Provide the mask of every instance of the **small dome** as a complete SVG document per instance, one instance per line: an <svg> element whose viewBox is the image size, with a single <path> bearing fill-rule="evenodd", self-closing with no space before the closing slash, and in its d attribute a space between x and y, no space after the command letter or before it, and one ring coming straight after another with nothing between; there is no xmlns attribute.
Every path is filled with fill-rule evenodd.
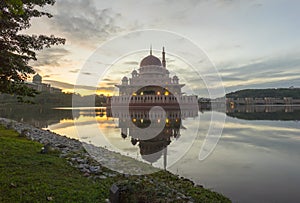
<svg viewBox="0 0 300 203"><path fill-rule="evenodd" d="M123 77L122 81L128 81L128 79L125 75L125 77Z"/></svg>
<svg viewBox="0 0 300 203"><path fill-rule="evenodd" d="M38 74L37 74L33 76L33 82L36 83L41 83L42 79L42 77Z"/></svg>
<svg viewBox="0 0 300 203"><path fill-rule="evenodd" d="M134 70L133 69L132 74L137 74L137 72L138 71Z"/></svg>
<svg viewBox="0 0 300 203"><path fill-rule="evenodd" d="M153 65L158 66L162 66L162 64L159 58L156 57L152 55L149 55L143 59L142 60L140 64L140 67L150 66Z"/></svg>
<svg viewBox="0 0 300 203"><path fill-rule="evenodd" d="M35 79L41 79L42 77L38 74L37 74L32 77Z"/></svg>
<svg viewBox="0 0 300 203"><path fill-rule="evenodd" d="M175 75L173 78L173 80L178 80L178 77Z"/></svg>

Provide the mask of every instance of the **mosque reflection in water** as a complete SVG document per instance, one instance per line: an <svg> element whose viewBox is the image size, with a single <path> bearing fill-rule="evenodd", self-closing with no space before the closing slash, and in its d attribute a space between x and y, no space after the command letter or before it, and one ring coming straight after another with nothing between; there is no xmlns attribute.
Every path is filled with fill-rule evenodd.
<svg viewBox="0 0 300 203"><path fill-rule="evenodd" d="M138 146L143 159L153 164L164 155L164 166L166 169L166 161L167 149L173 139L178 139L180 136L180 130L183 128L181 120L187 117L198 117L198 97L195 95L187 95L181 91L185 84L181 83L177 75L171 76L166 63L166 53L163 46L162 53L162 60L152 54L152 48L150 48L149 55L143 58L140 62L138 67L135 67L131 74L131 78L124 76L119 84L114 85L119 89L118 96L112 96L107 98L107 117L119 118L118 126L121 130L121 136L126 139L128 136L132 144ZM153 110L155 107L161 107L154 112Z"/></svg>
<svg viewBox="0 0 300 203"><path fill-rule="evenodd" d="M196 118L198 115L198 109L186 109L180 110L180 108L164 109L166 111L157 111L153 113L148 113L150 112L150 108L143 107L145 108L131 108L127 111L119 109L115 112L107 109L107 118L118 118L118 128L120 128L120 136L124 139L128 139L128 143L130 141L133 146L138 146L139 148L141 157L148 162L153 163L160 159L163 155L164 168L166 168L167 162L167 151L170 144L181 136L181 130L186 128L182 125L182 121L186 118ZM159 129L159 133L155 134L149 139L144 139L145 135L142 135L138 129L146 129L150 127ZM162 124L163 126L161 131L160 129Z"/></svg>

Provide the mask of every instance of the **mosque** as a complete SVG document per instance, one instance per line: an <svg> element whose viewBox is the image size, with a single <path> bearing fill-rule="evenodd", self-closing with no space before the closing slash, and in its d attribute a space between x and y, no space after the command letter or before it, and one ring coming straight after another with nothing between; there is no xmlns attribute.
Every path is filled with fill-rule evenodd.
<svg viewBox="0 0 300 203"><path fill-rule="evenodd" d="M140 64L137 70L134 69L131 74L131 78L124 76L121 81L121 84L115 85L119 90L119 96L113 96L108 98L108 109L112 106L119 107L131 105L136 107L145 106L156 104L158 106L163 106L167 108L171 108L180 104L180 107L195 105L195 107L198 103L198 97L194 95L189 96L183 95L182 88L186 85L180 83L178 76L174 75L173 77L170 77L170 73L166 65L166 54L163 47L162 54L162 60L152 54L152 48L150 48L150 54L141 60Z"/></svg>
<svg viewBox="0 0 300 203"><path fill-rule="evenodd" d="M121 84L115 85L119 90L119 96L107 97L107 117L118 118L118 128L120 128L120 132L123 139L130 139L132 145L137 145L140 150L140 154L144 160L150 163L154 163L163 157L163 168L166 169L167 165L167 149L172 140L180 138L180 129L185 129L182 123L182 119L189 118L194 118L198 116L198 98L194 95L189 96L183 94L182 89L185 85L180 83L177 75L171 77L166 65L166 55L164 47L162 51L162 60L152 54L152 50L150 47L150 54L141 60L139 67L131 73L132 78L122 77ZM137 128L146 128L152 125L152 129L159 127L163 119L165 122L163 129L154 137L147 139L144 137L152 137L147 134L153 134L151 130L145 132L142 136ZM149 114L151 107L159 106L165 110L165 115L161 110L156 111L152 114Z"/></svg>

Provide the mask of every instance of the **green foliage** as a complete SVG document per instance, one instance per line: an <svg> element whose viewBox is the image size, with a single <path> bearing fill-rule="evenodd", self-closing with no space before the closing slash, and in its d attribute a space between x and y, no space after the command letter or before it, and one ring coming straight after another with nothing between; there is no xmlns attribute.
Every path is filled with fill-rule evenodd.
<svg viewBox="0 0 300 203"><path fill-rule="evenodd" d="M181 196L177 194L180 193L191 197L195 202L204 203L204 202L211 203L231 202L229 199L215 192L205 189L201 186L195 186L193 182L187 179L181 178L166 171L161 171L145 176L140 177L138 176L133 176L126 180L120 181L117 184L120 189L121 187L120 197L124 203L139 202L151 203L166 202L188 202L188 199L176 198Z"/></svg>
<svg viewBox="0 0 300 203"><path fill-rule="evenodd" d="M52 35L51 36L39 35L32 35L20 34L20 32L29 28L30 26L30 20L35 17L40 17L45 16L51 19L52 15L46 12L36 9L36 7L42 8L47 5L53 5L56 0L2 0L0 6L0 93L16 94L22 96L35 96L37 92L34 90L24 85L24 81L28 78L29 74L33 74L35 72L28 62L32 60L37 60L35 51L41 50L44 48L48 48L54 45L64 44L66 39L57 38Z"/></svg>
<svg viewBox="0 0 300 203"><path fill-rule="evenodd" d="M166 171L161 171L150 175L153 179L158 180L162 182L176 190L177 190L186 195L190 196L198 203L219 203L232 202L228 198L216 192L211 191L202 187L203 186L195 186L193 182L189 180L184 178L180 178Z"/></svg>
<svg viewBox="0 0 300 203"><path fill-rule="evenodd" d="M292 97L295 99L300 99L300 88L280 88L276 89L272 88L274 89L250 89L240 90L235 92L229 93L225 96L228 98L235 98L233 99L240 98L261 98L270 97L279 98L288 97Z"/></svg>
<svg viewBox="0 0 300 203"><path fill-rule="evenodd" d="M6 0L7 6L8 6L8 10L12 13L21 15L22 14L24 13L23 7L23 3L22 0ZM1 13L2 15L2 12Z"/></svg>
<svg viewBox="0 0 300 203"><path fill-rule="evenodd" d="M72 101L73 97L78 101L78 105L81 106L86 106L87 102L95 100L95 106L98 107L105 106L106 102L106 97L102 95L90 95L82 96L78 94L66 93L52 93L44 91L45 92L38 92L35 96L34 98L26 97L20 97L16 95L2 94L0 94L0 105L3 104L9 104L16 103L21 100L27 103L35 104L40 105L49 106L49 108L54 107L71 107L72 105Z"/></svg>

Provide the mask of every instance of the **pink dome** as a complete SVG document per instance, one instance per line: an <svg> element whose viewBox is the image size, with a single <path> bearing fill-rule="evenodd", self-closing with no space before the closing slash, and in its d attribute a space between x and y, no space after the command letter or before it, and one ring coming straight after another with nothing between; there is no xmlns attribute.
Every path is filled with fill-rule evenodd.
<svg viewBox="0 0 300 203"><path fill-rule="evenodd" d="M158 66L162 66L162 64L159 58L156 57L152 55L149 55L143 59L142 60L140 64L140 67L150 66L153 65Z"/></svg>

